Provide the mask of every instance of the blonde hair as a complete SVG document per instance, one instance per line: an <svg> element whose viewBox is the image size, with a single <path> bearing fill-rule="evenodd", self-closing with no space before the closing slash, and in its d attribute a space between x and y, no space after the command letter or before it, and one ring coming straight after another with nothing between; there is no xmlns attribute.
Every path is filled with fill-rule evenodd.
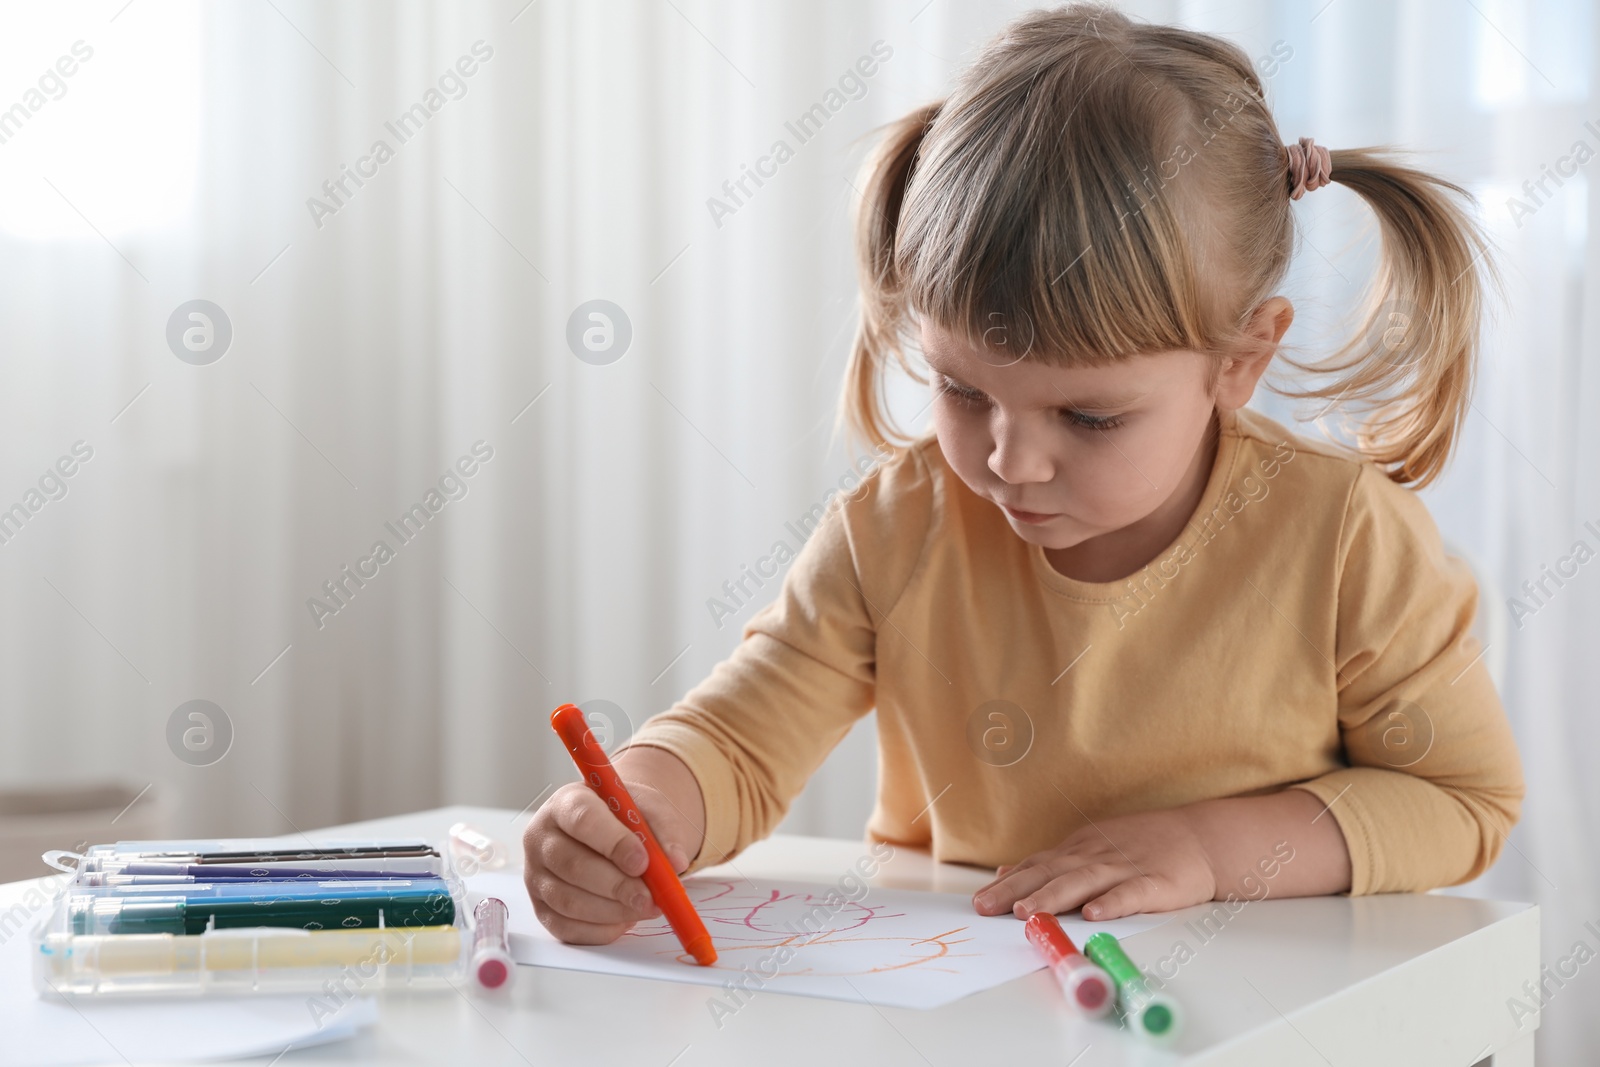
<svg viewBox="0 0 1600 1067"><path fill-rule="evenodd" d="M865 165L856 225L862 312L841 402L841 422L870 445L906 443L884 406L883 376L891 361L920 382L903 346L915 314L975 344L1064 366L1107 364L1134 354L1187 349L1222 357L1259 343L1245 330L1254 309L1274 292L1288 271L1294 244L1288 157L1251 60L1238 46L1211 35L1133 21L1110 7L1076 4L1022 16L984 47L949 96L893 122ZM1331 357L1290 366L1334 379L1308 389L1273 388L1291 398L1321 398L1365 412L1356 446L1397 482L1425 486L1443 470L1469 406L1484 302L1484 275L1497 280L1484 233L1452 194L1473 201L1461 186L1402 164L1390 147L1332 150L1331 180L1355 191L1378 217L1382 251L1359 329Z"/></svg>

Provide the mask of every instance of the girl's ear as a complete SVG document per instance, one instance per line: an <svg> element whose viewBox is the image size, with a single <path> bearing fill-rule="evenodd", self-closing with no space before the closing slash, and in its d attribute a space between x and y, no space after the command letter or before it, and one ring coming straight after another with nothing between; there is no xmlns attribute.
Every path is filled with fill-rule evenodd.
<svg viewBox="0 0 1600 1067"><path fill-rule="evenodd" d="M1260 379L1265 372L1282 338L1293 321L1294 311L1292 304L1283 296L1273 296L1257 307L1245 329L1249 339L1248 347L1240 353L1226 358L1217 380L1215 401L1218 407L1230 410L1242 408L1250 399Z"/></svg>

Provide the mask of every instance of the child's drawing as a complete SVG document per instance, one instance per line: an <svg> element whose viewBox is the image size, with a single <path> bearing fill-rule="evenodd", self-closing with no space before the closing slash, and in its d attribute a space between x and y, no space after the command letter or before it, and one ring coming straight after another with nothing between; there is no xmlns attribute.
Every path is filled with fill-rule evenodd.
<svg viewBox="0 0 1600 1067"><path fill-rule="evenodd" d="M906 913L872 901L869 888L859 900L850 900L833 888L812 887L796 892L727 880L691 880L685 886L720 953L716 968L739 971L772 958L776 949L787 947L798 957L804 949L805 964L784 964L775 976L857 977L913 968L957 973L955 961L978 954L962 949L973 941L966 924L926 936L888 933L887 921L906 919ZM639 924L626 936L651 943L654 952L693 965L692 957L683 952L665 919Z"/></svg>
<svg viewBox="0 0 1600 1067"><path fill-rule="evenodd" d="M908 891L857 884L849 894L835 886L762 878L690 877L683 883L713 939L720 958L712 968L694 965L663 918L639 924L612 945L578 946L559 943L538 923L517 872L487 872L468 879L471 903L488 894L500 897L511 907L511 951L518 963L708 986L710 1008L772 993L804 995L928 1010L1031 973L1044 965L1024 936L1022 923L1011 916L978 916L967 895ZM1062 924L1080 941L1091 930L1106 930L1120 937L1159 925L1166 916L1155 915L1090 924L1066 915Z"/></svg>

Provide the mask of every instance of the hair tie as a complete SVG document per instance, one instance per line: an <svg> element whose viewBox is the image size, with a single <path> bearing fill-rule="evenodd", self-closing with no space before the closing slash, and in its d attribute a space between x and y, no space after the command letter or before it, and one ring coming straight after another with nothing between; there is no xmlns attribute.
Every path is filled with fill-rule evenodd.
<svg viewBox="0 0 1600 1067"><path fill-rule="evenodd" d="M1290 200L1298 200L1306 192L1313 191L1330 183L1332 166L1330 150L1325 147L1316 145L1312 137L1301 137L1297 144L1284 145L1284 150L1287 156L1289 193Z"/></svg>

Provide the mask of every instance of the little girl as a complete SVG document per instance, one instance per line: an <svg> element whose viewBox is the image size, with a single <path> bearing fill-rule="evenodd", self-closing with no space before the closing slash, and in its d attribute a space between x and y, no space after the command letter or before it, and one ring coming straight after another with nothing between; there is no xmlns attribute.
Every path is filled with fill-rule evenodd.
<svg viewBox="0 0 1600 1067"><path fill-rule="evenodd" d="M948 98L899 120L868 165L858 226L864 310L842 406L849 425L869 443L902 446L855 494L836 500L788 573L778 600L752 618L736 651L676 705L645 723L615 762L679 871L722 862L771 832L813 771L862 714L877 708L880 776L870 838L931 849L935 859L997 868L973 902L980 914L1074 911L1098 920L1271 891L1274 896L1414 891L1472 880L1496 860L1525 792L1513 739L1471 629L1478 592L1414 493L1443 470L1469 405L1489 247L1449 183L1366 148L1330 151L1306 138L1284 147L1249 57L1224 40L1077 5L1023 16L985 48ZM1384 254L1368 320L1323 370L1338 380L1287 395L1356 403L1369 412L1356 452L1299 436L1246 406L1294 315L1278 287L1293 253L1292 201L1333 181L1357 192L1378 216ZM525 838L528 889L543 925L567 942L605 943L656 912L641 880L645 850L585 786L559 789L533 818ZM883 411L881 377L913 341L931 374L933 434L905 442Z"/></svg>

